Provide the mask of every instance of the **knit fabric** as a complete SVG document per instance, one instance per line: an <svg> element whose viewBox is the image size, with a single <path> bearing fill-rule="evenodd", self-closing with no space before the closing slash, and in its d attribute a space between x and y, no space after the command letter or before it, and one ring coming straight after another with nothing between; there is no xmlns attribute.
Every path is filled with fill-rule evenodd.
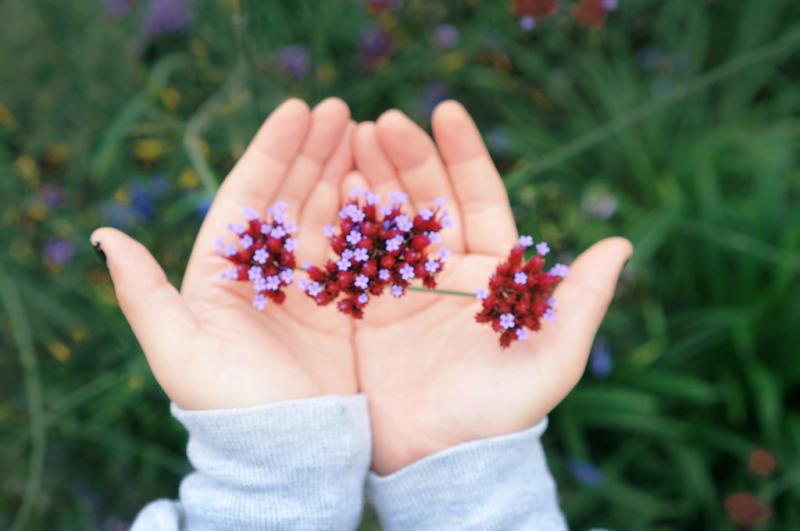
<svg viewBox="0 0 800 531"><path fill-rule="evenodd" d="M383 478L368 471L370 460L370 428L365 396L349 396L326 396L240 409L200 411L186 411L173 404L171 413L189 430L188 457L195 470L181 482L178 501L158 500L147 505L136 518L131 531L328 530L355 530L361 517L365 482L369 501L374 505L384 531L447 530L560 530L568 529L558 505L555 484L548 470L539 438L548 425L546 419L530 429L508 435L468 442L425 458Z"/></svg>
<svg viewBox="0 0 800 531"><path fill-rule="evenodd" d="M377 511L384 531L449 530L560 531L568 528L559 508L555 483L548 469L540 439L547 426L547 418L531 428L507 435L483 439L462 444L427 457L387 476L368 475L367 496Z"/></svg>
<svg viewBox="0 0 800 531"><path fill-rule="evenodd" d="M188 458L195 470L181 482L178 501L158 500L145 507L135 520L131 531L216 530L347 530L356 528L362 513L364 479L370 463L370 430L365 396L349 396L326 396L240 409L195 411L187 411L173 404L170 411L189 431Z"/></svg>

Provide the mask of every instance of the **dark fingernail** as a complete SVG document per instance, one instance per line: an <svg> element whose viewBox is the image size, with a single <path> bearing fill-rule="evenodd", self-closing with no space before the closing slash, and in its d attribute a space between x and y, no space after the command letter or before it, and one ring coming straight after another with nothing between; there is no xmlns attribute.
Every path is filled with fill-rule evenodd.
<svg viewBox="0 0 800 531"><path fill-rule="evenodd" d="M93 248L99 260L105 265L107 265L107 258L105 253L101 246L100 242L96 242L93 244Z"/></svg>

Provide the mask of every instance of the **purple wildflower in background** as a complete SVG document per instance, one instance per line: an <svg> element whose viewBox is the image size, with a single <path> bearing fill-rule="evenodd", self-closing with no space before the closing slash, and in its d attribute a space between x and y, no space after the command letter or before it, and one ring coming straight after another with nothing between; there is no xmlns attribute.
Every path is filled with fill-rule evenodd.
<svg viewBox="0 0 800 531"><path fill-rule="evenodd" d="M116 517L111 517L106 520L103 525L103 531L128 531L132 525Z"/></svg>
<svg viewBox="0 0 800 531"><path fill-rule="evenodd" d="M148 220L153 218L155 214L154 200L160 198L148 185L138 181L134 181L128 188L128 192L130 196L130 203L133 209L137 212L140 219L144 220Z"/></svg>
<svg viewBox="0 0 800 531"><path fill-rule="evenodd" d="M62 206L65 198L65 193L63 187L55 184L44 184L38 192L39 199L49 207L54 208Z"/></svg>
<svg viewBox="0 0 800 531"><path fill-rule="evenodd" d="M453 48L459 43L460 37L459 30L454 26L450 24L441 24L435 27L435 39L440 45L446 48Z"/></svg>
<svg viewBox="0 0 800 531"><path fill-rule="evenodd" d="M201 220L205 218L210 208L213 201L213 197L206 196L201 198L197 203L195 207L195 213Z"/></svg>
<svg viewBox="0 0 800 531"><path fill-rule="evenodd" d="M104 219L107 224L117 228L126 229L138 221L138 218L136 213L129 204L114 200L103 203L100 208L100 216Z"/></svg>
<svg viewBox="0 0 800 531"><path fill-rule="evenodd" d="M47 261L53 264L60 266L66 264L74 257L75 253L74 246L68 241L62 238L54 237L46 241L44 247L44 255Z"/></svg>
<svg viewBox="0 0 800 531"><path fill-rule="evenodd" d="M191 20L188 4L186 0L151 0L146 8L143 19L142 26L145 34L151 38L159 37L163 35L182 32L189 27Z"/></svg>
<svg viewBox="0 0 800 531"><path fill-rule="evenodd" d="M389 57L393 50L393 41L390 35L376 25L371 25L362 29L359 36L359 44L362 62L367 69L374 70L379 66L381 62Z"/></svg>
<svg viewBox="0 0 800 531"><path fill-rule="evenodd" d="M613 360L611 354L610 344L603 338L598 338L595 342L591 351L589 361L590 369L593 375L599 378L605 378L613 371Z"/></svg>
<svg viewBox="0 0 800 531"><path fill-rule="evenodd" d="M597 467L586 461L574 457L567 459L567 465L570 471L580 484L591 487L593 487L600 485L604 482L604 477L602 473Z"/></svg>
<svg viewBox="0 0 800 531"><path fill-rule="evenodd" d="M382 11L384 10L399 11L402 7L404 3L404 0L367 0L368 8L374 11Z"/></svg>
<svg viewBox="0 0 800 531"><path fill-rule="evenodd" d="M606 11L614 11L618 8L619 4L619 0L601 0L601 3L603 7Z"/></svg>
<svg viewBox="0 0 800 531"><path fill-rule="evenodd" d="M430 117L435 107L440 103L449 98L449 89L444 83L437 81L426 84L414 105L416 113L426 119Z"/></svg>
<svg viewBox="0 0 800 531"><path fill-rule="evenodd" d="M523 15L519 20L519 24L521 29L526 32L531 31L535 28L536 24L536 19L531 15Z"/></svg>
<svg viewBox="0 0 800 531"><path fill-rule="evenodd" d="M134 4L134 0L103 0L103 10L106 17L113 20L117 20L125 16L130 11Z"/></svg>
<svg viewBox="0 0 800 531"><path fill-rule="evenodd" d="M311 65L311 61L309 51L305 46L298 44L293 44L278 49L274 55L280 70L284 73L296 79L301 79L307 76L310 71Z"/></svg>
<svg viewBox="0 0 800 531"><path fill-rule="evenodd" d="M511 142L506 129L500 126L493 126L486 134L486 143L492 153L501 154L508 153Z"/></svg>

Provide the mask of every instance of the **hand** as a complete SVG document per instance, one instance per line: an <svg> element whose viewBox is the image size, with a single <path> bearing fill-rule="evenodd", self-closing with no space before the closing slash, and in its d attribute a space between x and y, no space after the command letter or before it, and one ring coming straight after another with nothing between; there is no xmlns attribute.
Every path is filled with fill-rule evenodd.
<svg viewBox="0 0 800 531"><path fill-rule="evenodd" d="M573 262L571 274L556 290L558 321L505 350L499 349L497 333L473 320L480 306L477 299L412 292L399 301L385 297L371 302L363 322L356 323L355 342L360 388L368 397L373 435L373 469L380 474L388 474L430 454L467 441L509 433L530 427L550 412L577 383L583 372L594 336L612 298L620 270L633 250L629 242L618 237L596 243ZM505 188L472 120L460 104L451 101L439 105L432 118L436 146L424 131L397 110L389 110L376 123L360 123L354 136L354 151L357 167L367 178L352 174L343 181L343 189L367 186L384 197L391 190L405 190L417 208L431 206L437 197L446 198L455 227L442 233L444 243L453 253L438 281L442 288L472 291L487 284L488 278L518 238Z"/></svg>
<svg viewBox="0 0 800 531"><path fill-rule="evenodd" d="M169 397L185 409L233 408L326 394L351 394L357 391L349 321L332 307L320 308L291 285L284 305L270 304L263 313L250 306L254 294L249 283L222 280L219 275L230 263L214 254L216 237L227 236L226 224L244 220L242 209L248 205L262 211L279 199L288 203L288 217L300 223L298 259L319 262L327 255L327 241L322 235L322 226L335 217L339 204L340 179L352 168L350 111L340 99L326 99L311 112L303 101L292 99L280 105L266 121L221 186L196 239L180 294L167 280L161 267L144 247L116 229L104 228L96 230L90 238L104 250L119 302L144 351L154 375Z"/></svg>

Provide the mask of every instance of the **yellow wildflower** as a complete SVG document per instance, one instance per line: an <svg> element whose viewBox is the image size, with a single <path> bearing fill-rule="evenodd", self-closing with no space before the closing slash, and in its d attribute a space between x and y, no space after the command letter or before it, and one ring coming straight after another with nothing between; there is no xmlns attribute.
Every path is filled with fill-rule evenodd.
<svg viewBox="0 0 800 531"><path fill-rule="evenodd" d="M60 362L63 363L67 362L71 357L71 349L67 345L62 342L58 341L54 341L48 345L48 349L53 357Z"/></svg>

